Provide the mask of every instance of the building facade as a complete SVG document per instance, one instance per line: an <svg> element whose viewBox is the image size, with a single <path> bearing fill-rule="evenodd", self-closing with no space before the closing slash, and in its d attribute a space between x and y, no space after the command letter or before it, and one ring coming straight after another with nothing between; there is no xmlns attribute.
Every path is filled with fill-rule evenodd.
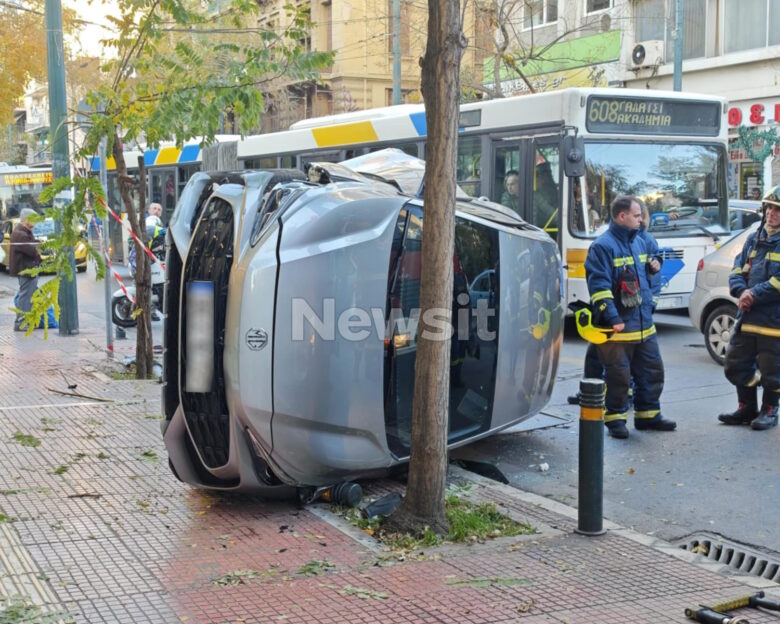
<svg viewBox="0 0 780 624"><path fill-rule="evenodd" d="M780 183L780 158L776 157L777 149L762 162L756 162L737 142L740 126L759 132L773 132L780 124L780 3L773 0L684 0L682 29L683 43L682 87L684 91L720 95L729 100L730 160L729 192L732 197L751 198L756 187L762 193ZM636 0L627 7L631 12L630 27L624 31L623 49L624 71L621 78L626 87L657 89L673 89L675 0ZM631 56L638 44L648 51L641 62Z"/></svg>
<svg viewBox="0 0 780 624"><path fill-rule="evenodd" d="M514 0L498 5L499 21L510 41L504 57L488 56L483 63L485 87L499 97L525 94L569 87L604 87L616 83L620 73L622 31L626 3L607 0Z"/></svg>
<svg viewBox="0 0 780 624"><path fill-rule="evenodd" d="M677 0L512 0L502 4L512 41L508 49L515 63L499 63L488 57L484 63L484 84L498 95L506 96L573 86L607 86L672 90ZM683 42L682 89L687 92L719 95L729 100L730 151L729 192L732 197L750 198L780 183L779 148L759 162L754 158L764 144L759 139L749 151L738 141L740 128L771 137L780 120L780 4L777 0L683 0L683 17L681 27Z"/></svg>
<svg viewBox="0 0 780 624"><path fill-rule="evenodd" d="M392 105L393 83L393 0L300 0L296 5L309 12L312 24L309 38L301 43L309 50L334 52L333 64L320 73L319 81L295 84L285 83L266 94L266 113L261 131L269 132L288 128L294 122L302 119ZM427 34L427 4L400 0L401 95L403 103L421 103L419 62L424 53ZM476 3L469 3L465 17L464 31L470 43L464 55L462 66L467 75L476 68L480 73L482 60L489 47L491 31L486 6ZM286 0L269 0L262 5L263 14L258 23L260 28L281 32L289 23L290 16L285 10Z"/></svg>

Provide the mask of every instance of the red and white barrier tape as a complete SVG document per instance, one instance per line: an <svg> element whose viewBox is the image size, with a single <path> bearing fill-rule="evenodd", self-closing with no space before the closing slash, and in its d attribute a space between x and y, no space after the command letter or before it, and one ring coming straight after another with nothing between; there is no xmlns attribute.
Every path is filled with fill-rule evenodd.
<svg viewBox="0 0 780 624"><path fill-rule="evenodd" d="M119 285L125 296L135 304L136 302L135 297L129 293L123 281L114 268L110 255L102 234L102 229L98 223L94 211L92 211L92 221L98 234L98 242L106 262L112 275ZM90 208L88 198L87 200L87 207Z"/></svg>
<svg viewBox="0 0 780 624"><path fill-rule="evenodd" d="M107 211L132 237L143 249L153 263L158 263L163 270L165 270L165 264L157 258L147 246L138 238L129 225L126 225L119 215L110 207L107 204L104 200L98 198L99 202Z"/></svg>

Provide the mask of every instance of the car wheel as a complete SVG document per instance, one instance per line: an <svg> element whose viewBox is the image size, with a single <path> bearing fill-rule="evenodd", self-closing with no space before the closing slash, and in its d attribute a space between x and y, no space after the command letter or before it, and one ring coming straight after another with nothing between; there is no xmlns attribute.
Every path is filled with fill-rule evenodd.
<svg viewBox="0 0 780 624"><path fill-rule="evenodd" d="M725 304L719 306L712 311L707 318L704 327L705 344L710 355L718 364L723 365L725 358L726 350L736 319L737 307L731 304Z"/></svg>

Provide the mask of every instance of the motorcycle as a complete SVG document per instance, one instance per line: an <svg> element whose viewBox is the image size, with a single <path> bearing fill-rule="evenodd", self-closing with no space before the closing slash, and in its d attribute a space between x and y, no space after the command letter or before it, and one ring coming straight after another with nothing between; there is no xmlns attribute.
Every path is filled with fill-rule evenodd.
<svg viewBox="0 0 780 624"><path fill-rule="evenodd" d="M132 315L135 307L133 300L135 296L136 290L134 285L115 291L112 296L111 309L113 323L122 328L135 327L138 319ZM165 274L161 264L154 261L151 266L151 275L152 291L151 295L152 315L152 320L159 320L159 314L162 310ZM157 228L148 245L155 257L162 262L165 257L165 236L166 230L162 228ZM131 277L135 277L136 264L135 259L135 244L131 244L128 256Z"/></svg>

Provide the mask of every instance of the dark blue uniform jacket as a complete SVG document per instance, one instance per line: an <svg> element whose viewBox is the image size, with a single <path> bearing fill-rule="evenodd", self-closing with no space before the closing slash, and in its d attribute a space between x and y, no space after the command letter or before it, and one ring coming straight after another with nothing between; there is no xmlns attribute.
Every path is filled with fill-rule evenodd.
<svg viewBox="0 0 780 624"><path fill-rule="evenodd" d="M613 335L609 340L616 342L636 342L644 340L655 333L652 317L654 306L654 295L646 265L648 261L657 250L657 243L654 249L649 249L649 234L646 239L638 230L631 230L612 222L608 230L593 242L589 249L585 264L587 282L596 324L602 326L612 326L621 322L625 324L624 330ZM636 307L626 308L621 303L618 281L625 268L630 269L639 282L642 303Z"/></svg>
<svg viewBox="0 0 780 624"><path fill-rule="evenodd" d="M766 231L762 227L749 236L741 253L736 257L729 281L731 295L738 298L746 289L750 289L756 299L750 310L746 312L740 310L737 315L738 328L743 332L780 338L780 232L768 238Z"/></svg>

